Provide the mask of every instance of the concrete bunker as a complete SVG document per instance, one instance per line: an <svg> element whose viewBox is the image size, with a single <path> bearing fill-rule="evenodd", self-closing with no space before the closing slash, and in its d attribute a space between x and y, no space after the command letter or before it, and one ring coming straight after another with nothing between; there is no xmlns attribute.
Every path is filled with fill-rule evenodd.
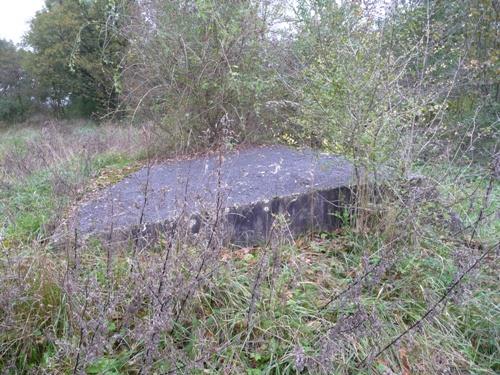
<svg viewBox="0 0 500 375"><path fill-rule="evenodd" d="M330 231L340 227L341 223L339 216L350 204L354 170L352 165L344 158L307 149L297 150L282 146L261 146L234 151L223 154L212 154L184 160L174 160L144 168L105 190L97 197L82 204L74 215L71 233L75 235L74 241L95 237L108 242L137 241L152 242L160 235L168 235L175 227L179 217L189 217L191 233L196 235L205 224L204 218L217 215L223 225L223 235L226 242L241 246L253 245L267 240L277 216L285 217L288 231L294 236L313 230Z"/></svg>

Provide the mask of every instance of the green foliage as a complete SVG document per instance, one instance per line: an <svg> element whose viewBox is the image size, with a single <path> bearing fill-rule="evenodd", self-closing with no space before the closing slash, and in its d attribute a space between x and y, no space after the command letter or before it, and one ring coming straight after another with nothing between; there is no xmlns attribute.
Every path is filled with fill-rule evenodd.
<svg viewBox="0 0 500 375"><path fill-rule="evenodd" d="M401 4L394 9L387 21L384 48L399 56L411 50L421 50L411 59L405 72L405 79L418 85L418 90L432 93L433 98L422 104L418 113L418 126L423 127L432 126L441 121L443 125L435 135L443 144L431 154L437 155L452 144L458 147L452 151L473 159L486 159L491 156L492 143L496 142L495 137L495 130L498 125L499 101L498 66L498 31L496 25L498 14L498 8L494 1L486 0L469 0L465 1L418 1ZM468 137L475 142L475 146L457 141Z"/></svg>
<svg viewBox="0 0 500 375"><path fill-rule="evenodd" d="M121 359L119 358L100 358L86 368L86 373L90 375L91 374L112 375L116 374L117 375L122 373L121 370L125 365L128 358L126 357Z"/></svg>
<svg viewBox="0 0 500 375"><path fill-rule="evenodd" d="M131 114L140 120L154 118L168 131L164 139L147 129L117 139L121 127L113 127L110 137L93 126L72 132L57 126L66 136L60 151L56 134L24 129L21 137L2 132L0 140L0 282L0 371L63 373L83 371L92 374L138 373L148 364L152 372L290 374L299 372L300 358L309 358L310 373L331 361L330 373L498 373L498 280L493 253L459 285L463 290L450 298L399 341L362 370L363 360L420 320L468 264L498 238L499 187L491 171L476 165L465 168L462 164L475 162L472 148L481 140L488 157L495 149L498 108L496 9L492 0L395 2L382 16L374 14L381 6L363 8L360 3L313 0L293 2L294 12L284 12L292 20L283 34L272 27L264 2L215 0L126 2L95 0L47 0L46 9L38 14L26 39L34 51L26 54L29 70L35 77L42 100L71 115L102 113L116 106L118 95L125 94ZM357 216L345 211L339 217L346 226L337 232L288 241L288 234L266 246L238 249L217 249L217 258L198 255L207 249L205 241L198 247L178 236L168 247L168 238L144 252L127 245L115 249L95 241L78 251L52 252L44 242L68 205L99 172L93 187L105 186L124 177L131 149L149 159L152 140L176 146L261 139L272 134L298 147L305 144L343 154L374 173L391 168L390 182L371 192L377 199L365 198L362 179L356 192ZM20 51L7 44L2 44L2 85L0 112L11 118L23 112L16 108ZM334 337L335 328L358 311L367 311L380 327L373 335L347 330ZM290 105L294 109L265 123L269 103ZM132 17L126 29L129 69L124 70L123 14ZM415 170L426 173L432 184L416 183L406 175ZM148 145L123 147L124 141L145 135ZM329 339L343 348L322 358ZM459 217L459 230L451 229L453 214ZM160 360L148 363L158 350ZM35 146L45 143L47 152Z"/></svg>
<svg viewBox="0 0 500 375"><path fill-rule="evenodd" d="M330 2L313 1L309 2L299 2L299 31L297 37L297 51L305 67L296 85L300 88L300 95L301 110L297 117L297 122L300 126L293 136L305 143L347 156L360 165L376 165L404 160L393 155L400 149L398 145L402 140L400 136L407 119L415 109L415 105L402 96L397 78L401 68L397 65L385 60L380 49L380 41L382 30L377 29L375 20L367 18L361 7L354 3L344 3L340 5Z"/></svg>
<svg viewBox="0 0 500 375"><path fill-rule="evenodd" d="M22 99L18 98L0 97L0 121L7 121L11 122L17 120L23 119L26 114L26 109L22 101Z"/></svg>
<svg viewBox="0 0 500 375"><path fill-rule="evenodd" d="M470 0L466 2L422 1L396 3L386 9L386 16L380 18L377 7L364 9L355 2L338 3L318 1L297 2L298 27L294 45L302 67L293 85L298 93L301 110L295 118L299 127L286 129L284 140L290 143L305 143L346 155L361 165L391 164L397 171L409 171L414 160L448 159L489 161L494 151L494 145L498 140L498 83L496 77L498 54L495 35L494 6L491 1Z"/></svg>
<svg viewBox="0 0 500 375"><path fill-rule="evenodd" d="M5 121L10 122L23 120L33 108L33 100L31 92L32 84L31 77L26 71L23 66L23 62L30 53L18 49L10 42L0 39L0 121Z"/></svg>
<svg viewBox="0 0 500 375"><path fill-rule="evenodd" d="M34 52L29 60L28 67L35 78L39 87L39 94L42 101L48 102L59 115L66 111L77 116L103 115L118 106L119 84L115 78L120 74L127 40L120 36L119 31L124 21L128 5L128 1L112 2L105 0L85 1L65 0L48 2L46 8L38 13L32 21L30 30L24 39Z"/></svg>
<svg viewBox="0 0 500 375"><path fill-rule="evenodd" d="M145 6L138 5L135 11L139 15L133 21L130 63L131 69L125 82L129 108L134 116L141 113L159 119L172 134L177 144L198 143L201 137L207 139L209 143L214 142L225 130L240 140L252 132L261 132L258 113L265 100L270 98L272 92L280 89L274 71L269 67L274 63L272 54L268 55L271 60L264 60L264 55L270 46L265 36L268 31L268 26L261 13L260 2L250 0L227 2L204 0L200 1L180 1L158 2Z"/></svg>

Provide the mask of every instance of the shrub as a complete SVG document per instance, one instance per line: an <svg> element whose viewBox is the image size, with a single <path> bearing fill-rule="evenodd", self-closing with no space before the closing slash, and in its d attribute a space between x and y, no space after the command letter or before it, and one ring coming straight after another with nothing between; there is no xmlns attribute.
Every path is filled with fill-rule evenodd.
<svg viewBox="0 0 500 375"><path fill-rule="evenodd" d="M274 46L268 38L274 15L269 13L269 4L250 0L223 2L206 0L200 1L151 1L140 3L136 6L129 31L131 38L130 67L125 72L125 100L133 116L153 116L161 123L178 145L213 143L225 130L238 142L248 137L260 138L267 131L258 116L265 102L281 90L275 71L276 63L272 50Z"/></svg>

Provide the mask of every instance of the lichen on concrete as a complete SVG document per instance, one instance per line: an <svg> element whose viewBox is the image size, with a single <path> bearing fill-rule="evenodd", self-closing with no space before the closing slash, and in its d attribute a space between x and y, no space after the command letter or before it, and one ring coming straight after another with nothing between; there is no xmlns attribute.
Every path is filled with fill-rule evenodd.
<svg viewBox="0 0 500 375"><path fill-rule="evenodd" d="M191 216L191 232L197 233L203 224L203 218L222 208L221 214L224 220L227 240L236 244L252 244L266 239L277 215L282 213L287 220L290 232L296 235L311 229L330 230L337 228L340 224L337 214L344 209L350 200L350 190L353 180L353 166L344 158L314 151L309 149L296 150L282 146L262 146L220 154L216 153L187 160L174 160L143 168L103 191L100 196L81 205L77 211L74 219L75 231L80 238L96 236L112 241L141 236L154 236L163 231L182 214Z"/></svg>

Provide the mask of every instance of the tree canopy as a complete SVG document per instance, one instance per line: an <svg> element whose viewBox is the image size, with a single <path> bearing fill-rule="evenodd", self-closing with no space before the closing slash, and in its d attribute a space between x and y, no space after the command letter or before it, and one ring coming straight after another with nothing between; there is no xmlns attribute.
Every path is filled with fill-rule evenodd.
<svg viewBox="0 0 500 375"><path fill-rule="evenodd" d="M119 79L127 41L118 33L127 4L105 0L80 1L76 0L51 0L46 2L46 7L35 16L31 23L31 27L24 41L34 51L28 63L28 68L35 78L40 88L40 99L49 103L58 112L62 112L69 108L81 115L102 115L117 107L120 83Z"/></svg>
<svg viewBox="0 0 500 375"><path fill-rule="evenodd" d="M17 49L15 45L8 41L0 39L0 120L14 121L15 120L22 120L30 109L33 101L32 95L33 83L32 77L28 73L24 67L24 62L30 54L29 52Z"/></svg>
<svg viewBox="0 0 500 375"><path fill-rule="evenodd" d="M394 140L393 135L384 135L385 120L400 128L415 127L442 139L466 131L471 121L478 121L478 128L492 135L491 124L497 122L499 97L498 70L498 3L490 0L444 1L392 1L382 4L372 1L276 0L263 2L252 0L225 1L207 0L47 0L44 9L37 13L24 40L28 52L17 51L13 45L2 44L2 84L10 89L3 89L3 117L14 117L36 98L42 106L50 106L56 114L101 118L113 113L138 121L151 120L162 125L179 144L189 145L216 141L225 131L237 142L265 137L280 137L291 143L298 139L346 153L359 139L358 150L377 139ZM450 124L438 137L433 130L439 124ZM21 87L29 87L31 91L20 96ZM352 132L358 126L361 133Z"/></svg>

